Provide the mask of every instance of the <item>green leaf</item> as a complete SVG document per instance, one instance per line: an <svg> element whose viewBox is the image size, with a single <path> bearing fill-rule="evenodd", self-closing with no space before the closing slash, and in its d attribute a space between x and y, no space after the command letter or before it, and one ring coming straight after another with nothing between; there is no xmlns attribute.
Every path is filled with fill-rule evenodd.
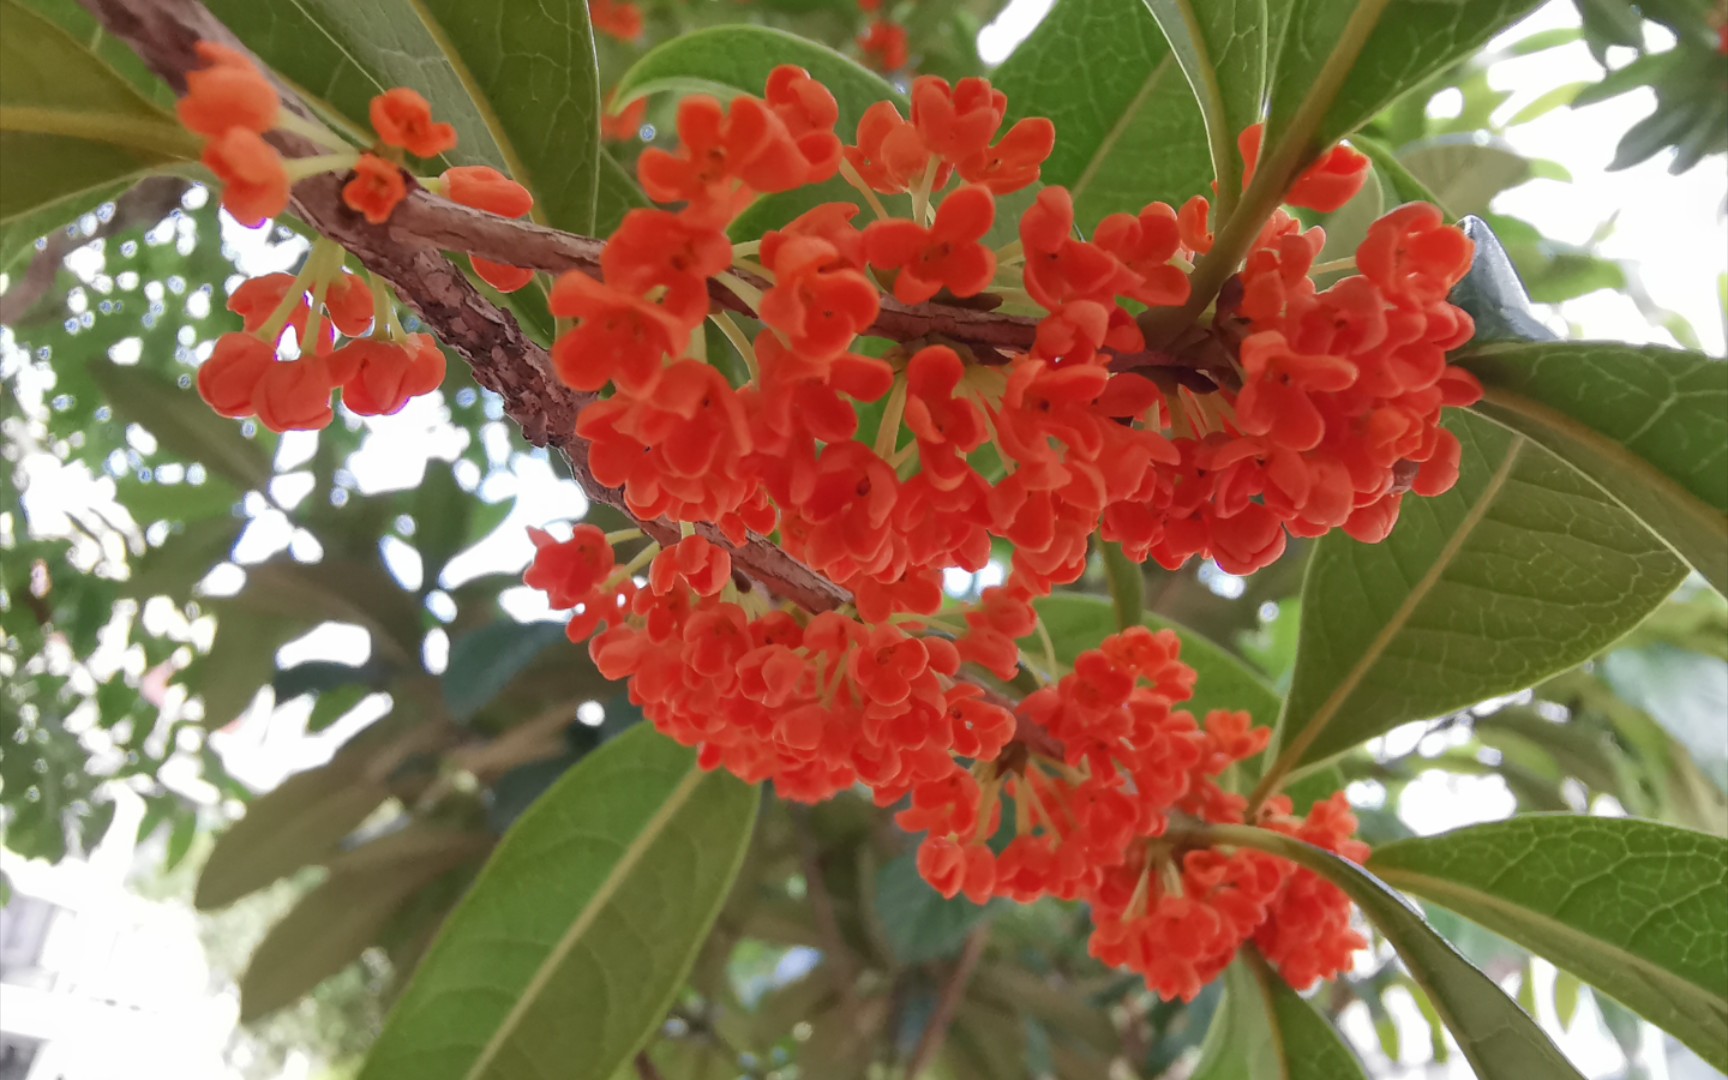
<svg viewBox="0 0 1728 1080"><path fill-rule="evenodd" d="M258 443L243 436L239 423L215 414L195 392L180 388L171 378L136 366L123 366L100 359L89 364L88 372L120 422L135 423L150 433L164 448L183 461L200 463L213 474L230 480L242 490L263 490L274 475L270 460Z"/></svg>
<svg viewBox="0 0 1728 1080"><path fill-rule="evenodd" d="M1362 125L1406 92L1477 51L1489 39L1539 5L1537 0L1460 0L1439 4L1428 0L1358 0L1349 4L1328 0L1289 0L1271 6L1285 8L1272 45L1273 61L1265 158L1274 156L1273 146L1287 144L1298 148L1293 159L1298 162Z"/></svg>
<svg viewBox="0 0 1728 1080"><path fill-rule="evenodd" d="M160 595L182 602L190 598L192 588L206 577L214 567L228 558L248 520L237 517L213 517L191 522L179 530L169 534L162 544L147 550L130 568L130 575L120 586L121 595L133 598L145 598Z"/></svg>
<svg viewBox="0 0 1728 1080"><path fill-rule="evenodd" d="M886 80L828 47L784 31L758 26L724 25L672 37L643 56L617 81L615 108L657 92L707 93L725 100L742 93L761 97L769 74L781 64L801 66L833 93L841 113L836 131L848 139L869 106L880 101L893 101L905 110L907 100Z"/></svg>
<svg viewBox="0 0 1728 1080"><path fill-rule="evenodd" d="M1496 195L1532 178L1530 161L1501 144L1475 142L1471 136L1443 136L1404 147L1398 154L1400 160L1446 210L1451 218L1484 213Z"/></svg>
<svg viewBox="0 0 1728 1080"><path fill-rule="evenodd" d="M1141 567L1129 559L1119 544L1106 542L1102 545L1102 555L1118 629L1123 630L1142 624L1144 579Z"/></svg>
<svg viewBox="0 0 1728 1080"><path fill-rule="evenodd" d="M883 865L874 883L874 910L885 938L896 959L903 965L912 965L953 955L958 952L973 929L990 914L994 904L978 905L962 897L945 898L927 883L917 871L915 849L909 849Z"/></svg>
<svg viewBox="0 0 1728 1080"><path fill-rule="evenodd" d="M415 524L414 545L423 563L422 590L436 589L441 573L452 557L467 544L469 529L469 520L477 497L463 489L457 482L452 468L440 461L429 461L423 480L413 495L412 512Z"/></svg>
<svg viewBox="0 0 1728 1080"><path fill-rule="evenodd" d="M758 792L726 773L700 771L693 754L643 724L584 758L513 826L450 919L395 1008L361 1072L362 1080L444 1080L557 1075L562 1080L609 1080L659 1025L683 981L741 863L759 802Z"/></svg>
<svg viewBox="0 0 1728 1080"><path fill-rule="evenodd" d="M1202 830L1207 842L1250 847L1285 858L1322 876L1344 891L1391 945L1450 1030L1480 1080L1583 1080L1538 1026L1490 978L1467 961L1428 925L1413 907L1369 872L1334 854L1268 830L1245 826L1214 826Z"/></svg>
<svg viewBox="0 0 1728 1080"><path fill-rule="evenodd" d="M1148 613L1142 616L1143 624L1155 630L1171 629L1182 641L1181 661L1197 671L1196 695L1182 706L1201 718L1211 709L1248 710L1258 724L1271 725L1279 708L1279 697L1242 662L1199 633ZM1052 638L1058 662L1070 665L1081 652L1095 648L1116 629L1110 601L1101 597L1076 593L1058 593L1033 603ZM1042 656L1042 644L1035 635L1021 641L1021 649L1035 661Z"/></svg>
<svg viewBox="0 0 1728 1080"><path fill-rule="evenodd" d="M1596 343L1491 344L1464 350L1455 359L1484 382L1485 398L1476 410L1557 453L1643 521L1721 592L1728 592L1728 365L1702 355L1657 347Z"/></svg>
<svg viewBox="0 0 1728 1080"><path fill-rule="evenodd" d="M556 622L499 622L479 629L455 640L451 646L448 665L442 679L445 700L453 718L459 721L470 719L503 692L512 680L533 664L544 651L559 644L568 645L563 624Z"/></svg>
<svg viewBox="0 0 1728 1080"><path fill-rule="evenodd" d="M348 749L326 764L294 775L248 805L246 815L219 838L200 875L194 899L196 908L207 911L220 908L309 864L319 862L335 854L337 845L389 797L388 787L370 773L370 756Z"/></svg>
<svg viewBox="0 0 1728 1080"><path fill-rule="evenodd" d="M1381 846L1367 866L1386 883L1447 907L1572 972L1673 1034L1719 1069L1728 1069L1728 908L1728 840L1648 821L1564 815L1529 815Z"/></svg>
<svg viewBox="0 0 1728 1080"><path fill-rule="evenodd" d="M1728 742L1723 739L1723 717L1728 715L1728 660L1661 644L1643 648L1617 650L1601 660L1598 673L1626 703L1642 710L1686 750L1699 768L1720 786L1728 789Z"/></svg>
<svg viewBox="0 0 1728 1080"><path fill-rule="evenodd" d="M600 151L598 125L600 96L592 32L583 0L494 0L480 5L457 0L370 0L362 5L334 0L300 0L292 4L259 4L251 0L215 0L207 6L255 52L330 117L346 119L350 128L366 129L370 98L395 85L407 86L427 96L438 119L454 124L461 142L444 159L450 165L491 165L528 187L535 195L534 221L586 235L594 225Z"/></svg>
<svg viewBox="0 0 1728 1080"><path fill-rule="evenodd" d="M1446 424L1462 442L1462 472L1454 489L1434 499L1406 497L1396 529L1380 544L1363 544L1337 532L1317 543L1304 583L1298 656L1266 785L1293 769L1326 759L1404 722L1428 719L1531 684L1583 661L1639 623L1682 579L1686 570L1648 530L1569 466L1533 443L1468 414L1456 413Z"/></svg>
<svg viewBox="0 0 1728 1080"><path fill-rule="evenodd" d="M1234 193L1241 188L1242 164L1236 141L1243 131L1261 120L1268 58L1268 35L1274 25L1266 0L1143 0L1159 24L1183 70L1204 118L1219 193Z"/></svg>
<svg viewBox="0 0 1728 1080"><path fill-rule="evenodd" d="M430 842L411 857L399 857L374 865L333 871L325 881L301 898L289 913L273 925L253 952L240 982L242 1023L255 1020L293 1003L326 979L347 967L368 947L376 943L381 931L409 897L442 875L474 858L488 847L491 840L437 829L410 829L365 847L383 847L406 835Z"/></svg>
<svg viewBox="0 0 1728 1080"><path fill-rule="evenodd" d="M20 222L44 207L56 206L55 217L71 209L71 204L126 183L165 165L197 158L198 141L172 117L142 96L103 60L51 22L13 0L0 0L0 16L7 29L0 41L0 224ZM29 229L39 234L55 223L29 217Z"/></svg>
<svg viewBox="0 0 1728 1080"><path fill-rule="evenodd" d="M1032 115L1052 119L1058 135L1054 151L1041 169L1043 182L1070 187L1079 223L1088 230L1109 213L1138 211L1154 199L1176 204L1207 190L1212 174L1203 119L1169 47L1142 0L1059 0L1046 18L990 78L1008 96L1007 124Z"/></svg>
<svg viewBox="0 0 1728 1080"><path fill-rule="evenodd" d="M233 721L251 703L260 688L272 679L277 651L283 643L308 627L304 620L264 617L239 605L233 598L224 598L208 605L217 616L217 627L211 650L187 670L186 686L202 699L204 710L202 724L214 731Z"/></svg>
<svg viewBox="0 0 1728 1080"><path fill-rule="evenodd" d="M1330 1022L1275 974L1257 954L1246 951L1225 973L1225 998L1214 1018L1191 1080L1238 1080L1249 1077L1267 1080L1367 1080L1362 1066Z"/></svg>

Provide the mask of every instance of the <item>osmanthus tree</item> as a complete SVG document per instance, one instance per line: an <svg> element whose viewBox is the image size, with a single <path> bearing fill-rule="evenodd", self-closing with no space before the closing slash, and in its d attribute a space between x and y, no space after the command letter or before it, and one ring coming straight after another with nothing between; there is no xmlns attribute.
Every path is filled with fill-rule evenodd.
<svg viewBox="0 0 1728 1080"><path fill-rule="evenodd" d="M1397 1058L1386 993L1407 992L1484 1079L1580 1076L1536 1022L1530 955L1554 963L1562 1015L1584 984L1728 1068L1728 855L1711 732L1687 673L1719 659L1728 563L1728 367L1695 352L1553 339L1529 313L1507 253L1473 211L1525 174L1476 175L1492 159L1426 145L1425 95L1469 75L1477 50L1535 6L1526 0L1064 1L986 83L972 45L982 8L784 3L687 33L709 14L561 0L279 5L223 0L0 0L0 214L9 251L94 206L118 256L87 284L105 317L133 299L124 261L169 245L157 222L196 177L242 225L274 221L311 242L301 263L178 307L185 269L103 341L88 297L31 369L54 383L47 415L12 421L48 454L106 463L131 522L77 523L87 545L11 536L7 572L8 811L31 854L64 851L63 814L102 825L90 747L150 800L144 831L192 819L158 774L174 752L223 727L269 682L280 700L312 694L315 728L384 690L392 706L333 758L252 802L203 867L197 902L217 908L310 865L326 874L259 946L241 986L249 1017L283 1006L375 944L390 954L400 990L361 1076L430 1077L1162 1075L1334 1078L1365 1074L1330 1018L1361 999ZM592 504L587 520L538 529L526 578L568 621L520 624L502 616L498 577L444 587L444 566L497 523L474 478L500 463L484 436L403 497L360 496L345 468L368 418L435 394L477 435L504 425L564 463ZM1391 797L1429 767L1501 776L1521 811L1509 819L1419 838L1345 785ZM315 545L248 565L235 592L193 591L265 512ZM327 620L363 627L370 657L275 668L280 644ZM1190 587L1202 562L1289 608L1256 635L1252 607ZM1432 719L1446 749L1394 752L1383 735ZM99 639L135 616L136 660L106 659ZM168 233L214 230L215 203L192 203ZM407 583L378 554L411 543L422 566ZM317 450L289 463L274 433L308 431ZM71 241L52 234L29 263L54 265Z"/></svg>

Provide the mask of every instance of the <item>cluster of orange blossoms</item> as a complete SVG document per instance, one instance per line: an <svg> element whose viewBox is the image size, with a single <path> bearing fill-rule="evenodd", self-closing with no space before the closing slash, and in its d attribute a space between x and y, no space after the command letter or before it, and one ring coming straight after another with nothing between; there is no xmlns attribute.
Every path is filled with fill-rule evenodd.
<svg viewBox="0 0 1728 1080"><path fill-rule="evenodd" d="M1132 310L1185 304L1192 260L1211 250L1207 199L1109 216L1081 241L1067 191L1045 186L1018 217L1018 243L991 244L998 202L1034 185L1055 138L1050 122L1033 117L1004 130L1006 100L983 80L917 79L909 119L888 102L872 106L846 144L832 95L797 68L777 69L761 98L685 98L678 114L679 149L645 151L638 172L649 197L681 208L632 211L604 249L599 278L572 272L555 283L551 307L574 325L554 345L554 367L571 388L608 394L578 420L596 479L620 488L636 517L713 525L732 544L761 533L853 594L852 608L808 616L735 582L725 549L696 534L617 566L606 536L586 525L562 544L543 533L527 581L573 612L569 630L663 732L700 750L700 761L810 801L862 784L924 840L918 866L945 896L1085 899L1096 914L1095 954L1141 973L1161 995L1191 997L1251 939L1299 987L1347 969L1361 945L1346 896L1311 873L1257 852L1187 849L1166 835L1171 822L1243 823L1250 810L1219 778L1267 744L1246 713L1181 711L1194 682L1174 634L1132 629L1081 655L1067 675L1013 705L962 673L968 665L1007 681L1022 671L1021 641L1039 631L1033 600L1081 576L1094 533L1173 568L1200 554L1243 574L1277 559L1288 535L1316 536L1339 526L1366 540L1386 534L1405 491L1444 492L1457 477L1458 443L1438 425L1442 406L1470 403L1480 390L1444 360L1472 327L1444 298L1470 265L1471 244L1430 206L1405 206L1374 225L1358 254L1359 273L1322 292L1309 277L1325 235L1279 211L1257 237L1213 331L1232 350L1235 377L1203 393L1121 363L1149 352ZM941 342L866 354L886 293L907 306L992 294L1034 305L1044 313L1026 354L979 356ZM842 175L876 219L849 201L820 205L753 243L733 245L724 230L746 205ZM1361 860L1353 819L1341 795L1296 818L1281 797L1254 810L1253 822ZM1368 162L1340 146L1303 174L1287 197L1290 204L1335 211L1363 185ZM1011 583L945 609L941 572L983 569L997 538L1014 543ZM737 387L706 354L705 323L721 328L747 375ZM1257 128L1241 140L1250 176L1259 152Z"/></svg>
<svg viewBox="0 0 1728 1080"><path fill-rule="evenodd" d="M1445 297L1470 266L1472 244L1431 206L1405 205L1371 226L1349 275L1322 292L1311 279L1325 235L1278 210L1259 232L1203 330L1213 375L1173 377L1165 345L1150 349L1135 313L1189 302L1189 270L1213 248L1208 199L1108 216L1081 240L1066 189L1034 186L1056 137L1050 121L1029 117L1004 130L1007 100L984 80L917 79L908 118L888 101L871 107L846 143L833 96L799 68L778 68L759 97L683 99L676 150L646 149L637 168L648 197L679 208L633 210L604 247L598 277L572 271L555 281L550 308L566 324L551 359L568 387L602 395L577 421L595 479L621 491L635 517L682 524L682 538L618 563L611 536L584 524L563 542L540 531L526 581L571 615L568 632L664 733L699 750L699 762L813 801L861 784L923 840L918 868L944 896L1083 899L1094 911L1094 955L1141 973L1160 995L1191 998L1250 940L1299 988L1346 970L1362 942L1344 894L1307 870L1258 852L1193 846L1187 825L1254 823L1361 861L1367 854L1342 794L1297 817L1283 796L1251 808L1223 776L1264 749L1270 734L1240 711L1186 712L1195 679L1174 633L1132 628L1079 655L1066 674L1024 658L1021 644L1044 634L1033 602L1082 576L1094 534L1173 569L1199 555L1241 574L1277 560L1287 540L1341 529L1370 542L1390 531L1405 493L1439 494L1456 480L1460 446L1439 424L1444 406L1474 402L1481 388L1445 360L1473 326ZM936 338L890 348L872 333L888 294L899 304L1012 305L1040 312L1031 346L1010 356ZM836 611L800 611L734 575L728 548L761 534L854 597ZM733 244L725 230L748 205L840 176L859 200L822 204L753 242ZM1298 177L1285 197L1289 205L1335 211L1366 181L1367 160L1339 146ZM945 569L983 570L998 539L1014 545L1009 582L963 604L944 600ZM507 215L528 209L494 173L487 199L470 202L447 173L450 196ZM346 276L313 296L345 334ZM1044 684L1017 704L985 686L1030 674ZM1018 237L997 235L998 201L1014 198ZM354 401L346 363L324 361L327 377ZM723 335L731 365L709 361L708 325ZM1260 131L1240 140L1248 174L1257 167ZM421 392L410 367L394 391ZM267 332L292 322L277 304ZM397 400L368 388L363 404Z"/></svg>
<svg viewBox="0 0 1728 1080"><path fill-rule="evenodd" d="M364 417L399 412L411 398L438 390L446 370L444 354L431 336L402 330L387 286L346 272L340 248L320 239L299 275L276 273L245 282L229 297L229 309L242 317L245 332L224 334L199 372L197 390L217 413L234 418L254 417L274 431L320 429L333 420L332 398L339 390L349 410ZM324 128L285 111L273 85L246 55L212 42L199 42L196 50L207 66L189 73L178 111L184 125L207 139L202 160L223 183L222 205L240 222L253 228L287 208L291 182L322 172L353 171L341 192L346 205L375 224L384 222L407 194L409 179L400 162L402 152L429 159L456 147L454 127L433 120L428 102L413 90L397 87L372 99L370 114L380 152L349 150ZM456 167L435 178L414 179L462 204L514 219L530 212L533 196L520 185L488 167ZM278 129L324 144L338 152L286 162L263 135ZM533 272L474 258L475 273L503 292L526 286ZM287 330L294 330L300 356L278 359Z"/></svg>

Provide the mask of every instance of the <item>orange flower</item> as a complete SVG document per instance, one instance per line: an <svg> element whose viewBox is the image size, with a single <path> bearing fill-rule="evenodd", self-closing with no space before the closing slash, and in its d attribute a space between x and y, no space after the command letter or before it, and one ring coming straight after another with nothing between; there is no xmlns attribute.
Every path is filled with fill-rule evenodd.
<svg viewBox="0 0 1728 1080"><path fill-rule="evenodd" d="M550 310L558 317L579 319L577 326L555 340L552 357L556 372L566 385L581 391L596 391L612 380L633 396L651 392L661 376L663 358L683 347L692 327L653 303L603 283L579 271L569 271L557 279L550 298Z"/></svg>
<svg viewBox="0 0 1728 1080"><path fill-rule="evenodd" d="M324 366L311 358L271 364L255 387L252 403L260 421L272 431L317 430L327 426L333 417L330 400L332 387Z"/></svg>
<svg viewBox="0 0 1728 1080"><path fill-rule="evenodd" d="M932 151L955 163L985 151L1002 124L1006 111L1007 97L982 78L965 78L954 86L937 76L922 76L914 82L912 94L912 123Z"/></svg>
<svg viewBox="0 0 1728 1080"><path fill-rule="evenodd" d="M290 184L280 154L255 131L236 125L206 143L201 160L223 184L222 205L240 223L254 228L283 211L288 204Z"/></svg>
<svg viewBox="0 0 1728 1080"><path fill-rule="evenodd" d="M837 253L831 244L813 237L792 237L777 249L771 269L776 275L776 286L765 294L759 313L761 320L785 334L794 351L824 357L838 356L877 317L880 301L876 288L859 272L837 266Z"/></svg>
<svg viewBox="0 0 1728 1080"><path fill-rule="evenodd" d="M1001 195L1024 189L1039 179L1042 165L1052 152L1055 144L1055 129L1052 121L1042 117L1028 117L1017 122L995 146L982 148L961 161L958 166L961 177L968 182L985 184L994 194Z"/></svg>
<svg viewBox="0 0 1728 1080"><path fill-rule="evenodd" d="M370 105L370 122L382 141L387 145L401 148L418 157L427 158L437 156L457 146L457 134L452 124L433 122L429 102L420 94L409 88L397 87L373 98Z"/></svg>
<svg viewBox="0 0 1728 1080"><path fill-rule="evenodd" d="M627 43L634 43L641 37L644 27L644 19L641 10L627 0L589 0L590 19L594 28Z"/></svg>
<svg viewBox="0 0 1728 1080"><path fill-rule="evenodd" d="M865 231L865 248L871 267L898 272L892 288L897 299L906 304L922 304L944 289L959 298L975 296L989 286L997 267L994 253L980 242L994 222L995 204L989 189L978 184L957 189L943 201L929 230L909 220L895 219L873 222Z"/></svg>
<svg viewBox="0 0 1728 1080"><path fill-rule="evenodd" d="M208 66L187 73L187 93L176 105L180 120L190 131L214 138L237 126L261 135L275 127L280 109L280 99L274 87L245 54L211 42L199 41L194 48Z"/></svg>
<svg viewBox="0 0 1728 1080"><path fill-rule="evenodd" d="M406 184L400 168L375 155L369 153L362 155L354 170L354 176L343 188L343 201L350 208L364 215L370 224L379 225L387 221L394 208L406 197Z"/></svg>
<svg viewBox="0 0 1728 1080"><path fill-rule="evenodd" d="M353 413L365 416L392 415L402 409L411 398L429 393L441 386L446 366L444 355L430 335L414 334L405 344L369 339L353 342L333 355L343 359L331 367L334 372L347 377L342 380L344 402Z"/></svg>
<svg viewBox="0 0 1728 1080"><path fill-rule="evenodd" d="M1339 209L1360 191L1368 176L1371 163L1367 157L1348 147L1339 144L1333 147L1293 181L1283 200L1289 205L1330 213ZM1255 124L1246 129L1238 138L1238 147L1244 161L1244 187L1250 182L1255 173L1264 133L1264 124Z"/></svg>
<svg viewBox="0 0 1728 1080"><path fill-rule="evenodd" d="M453 202L511 218L520 218L532 210L533 197L527 189L496 170L485 166L468 166L448 169L442 177L447 195ZM509 293L524 287L533 277L533 270L499 263L476 256L470 256L476 274L500 292Z"/></svg>
<svg viewBox="0 0 1728 1080"><path fill-rule="evenodd" d="M909 59L907 34L904 28L882 19L877 19L857 42L868 63L880 71L893 72L904 69Z"/></svg>
<svg viewBox="0 0 1728 1080"><path fill-rule="evenodd" d="M646 117L648 105L648 99L639 97L615 112L613 106L615 92L609 92L601 116L601 129L603 137L616 141L634 141L640 139L642 127Z"/></svg>
<svg viewBox="0 0 1728 1080"><path fill-rule="evenodd" d="M325 295L325 309L335 327L345 336L356 337L367 333L375 318L375 299L368 284L358 276L344 272L328 285Z"/></svg>
<svg viewBox="0 0 1728 1080"><path fill-rule="evenodd" d="M275 352L271 345L248 333L228 333L218 339L211 357L198 369L197 388L200 395L221 417L242 418L254 415L253 397L259 383L275 361Z"/></svg>

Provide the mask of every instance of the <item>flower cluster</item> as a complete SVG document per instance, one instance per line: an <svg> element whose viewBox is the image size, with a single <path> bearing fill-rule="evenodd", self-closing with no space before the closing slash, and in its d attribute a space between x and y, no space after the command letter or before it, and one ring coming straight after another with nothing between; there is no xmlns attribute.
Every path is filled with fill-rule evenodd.
<svg viewBox="0 0 1728 1080"><path fill-rule="evenodd" d="M298 274L275 273L244 282L230 295L229 309L242 317L245 331L223 335L197 374L198 392L217 413L232 418L254 417L274 431L321 429L331 422L336 391L352 413L366 417L398 413L411 398L436 391L445 376L445 355L431 336L402 329L389 288L366 275L348 273L340 247L319 238ZM529 214L534 201L527 189L487 166L454 167L435 177L410 177L402 167L404 155L433 159L457 146L454 127L434 120L428 102L411 88L391 88L370 101L370 120L379 142L366 153L349 148L323 127L284 109L273 85L245 53L204 40L195 47L205 66L187 74L188 90L177 106L183 125L206 138L204 162L223 184L222 205L238 220L253 228L287 208L291 183L322 172L350 171L341 193L346 206L376 225L386 221L413 182L460 204L514 219ZM504 293L524 287L533 272L475 257L474 274ZM286 161L264 135L279 130L319 143L334 152ZM287 330L294 330L299 356L280 359Z"/></svg>
<svg viewBox="0 0 1728 1080"><path fill-rule="evenodd" d="M253 417L274 431L323 429L333 419L332 396L339 389L349 410L363 416L388 415L401 410L410 398L432 392L442 384L446 360L435 339L424 333L407 334L396 321L394 304L385 288L344 270L342 250L324 239L317 242L299 274L276 273L245 281L230 295L228 307L242 318L244 330L223 335L197 373L199 395L220 415L235 418ZM284 360L278 355L287 330L294 329L300 355Z"/></svg>
<svg viewBox="0 0 1728 1080"><path fill-rule="evenodd" d="M649 720L714 766L807 800L861 784L923 840L919 869L945 896L1084 899L1095 912L1094 953L1143 974L1161 995L1191 997L1250 939L1299 987L1345 969L1360 945L1347 898L1319 879L1271 856L1195 845L1197 826L1243 823L1250 809L1222 778L1268 742L1244 712L1184 712L1194 681L1173 634L1132 629L1083 654L1017 705L984 688L982 673L1006 681L1030 671L1021 643L1042 632L1032 600L1080 577L1094 533L1174 567L1199 554L1241 573L1275 560L1289 535L1385 535L1405 491L1442 492L1456 479L1457 444L1439 425L1442 407L1473 401L1474 383L1444 361L1472 327L1444 298L1470 262L1470 243L1425 206L1404 207L1376 223L1359 250L1359 272L1322 291L1312 281L1325 235L1280 211L1262 228L1204 333L1217 363L1209 380L1162 378L1138 313L1189 303L1189 269L1213 248L1207 199L1109 216L1082 239L1068 191L1044 186L1002 237L997 203L1036 185L1055 132L1037 117L1006 126L1006 100L983 79L915 81L909 114L879 102L843 142L834 98L799 68L778 68L760 98L685 98L678 111L679 148L646 150L638 165L644 191L667 207L632 211L606 246L598 276L569 273L555 283L552 310L571 324L554 345L554 368L571 388L603 395L577 421L597 480L619 488L635 517L686 523L684 539L618 567L597 530L542 546L529 575L560 606L606 676L624 679ZM1006 354L939 340L884 349L871 341L886 308L1013 305L1039 313L1031 340ZM851 592L850 607L811 615L734 578L724 548L760 534ZM749 204L838 176L857 190L857 200L820 204L751 242L732 244L725 229ZM1322 155L1291 187L1290 204L1336 210L1362 187L1367 160L1343 146ZM1358 859L1365 854L1341 798L1298 819L1275 797L1252 820ZM942 595L945 568L982 569L999 539L1014 546L1010 583L957 608ZM1259 131L1241 140L1249 177L1257 166ZM711 356L707 325L719 330L727 356Z"/></svg>
<svg viewBox="0 0 1728 1080"><path fill-rule="evenodd" d="M405 154L432 159L456 147L457 135L451 124L433 121L428 101L412 89L397 87L375 97L370 104L370 119L378 141L373 149L359 152L321 125L284 108L275 87L246 53L211 41L198 41L195 48L205 66L187 73L187 91L177 104L181 124L205 139L202 161L222 184L222 205L240 222L252 228L286 210L292 183L321 173L346 172L350 175L341 192L346 205L375 225L383 223L408 192L408 179L401 165ZM276 131L306 139L331 152L286 161L265 136Z"/></svg>

